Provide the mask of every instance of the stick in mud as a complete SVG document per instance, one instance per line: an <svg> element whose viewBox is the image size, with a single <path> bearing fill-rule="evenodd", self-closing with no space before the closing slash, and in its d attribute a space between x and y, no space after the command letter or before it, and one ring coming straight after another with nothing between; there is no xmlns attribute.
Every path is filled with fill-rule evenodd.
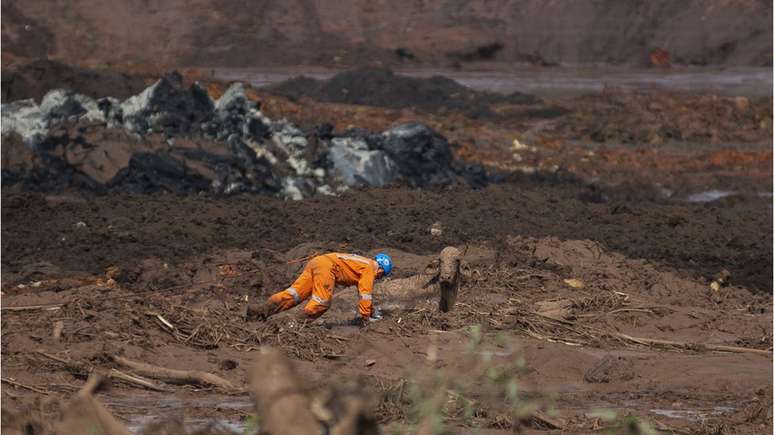
<svg viewBox="0 0 774 435"><path fill-rule="evenodd" d="M60 320L55 322L54 322L52 335L54 339L54 340L58 341L61 339L64 328L64 321Z"/></svg>
<svg viewBox="0 0 774 435"><path fill-rule="evenodd" d="M48 391L16 382L6 378L1 378L0 380L3 382L16 387L25 389L42 394L48 395L49 393Z"/></svg>
<svg viewBox="0 0 774 435"><path fill-rule="evenodd" d="M116 369L111 369L108 375L111 379L117 379L128 383L134 385L149 389L155 391L164 392L168 390L153 383L145 379L140 378L136 376L132 376L122 372Z"/></svg>
<svg viewBox="0 0 774 435"><path fill-rule="evenodd" d="M214 386L230 392L235 392L239 390L231 382L216 375L206 372L191 370L179 370L156 366L145 363L135 361L119 356L112 356L113 361L134 371L141 375L171 383L178 383L208 385Z"/></svg>
<svg viewBox="0 0 774 435"><path fill-rule="evenodd" d="M635 337L620 333L617 333L616 336L635 343L646 345L658 345L669 346L692 350L699 350L703 349L711 351L742 353L750 353L768 356L772 356L772 351L760 349L721 345L709 344L703 344L673 341L667 340L647 338Z"/></svg>
<svg viewBox="0 0 774 435"><path fill-rule="evenodd" d="M65 304L46 304L42 305L18 306L9 306L1 307L0 310L5 311L26 311L49 310L58 310Z"/></svg>

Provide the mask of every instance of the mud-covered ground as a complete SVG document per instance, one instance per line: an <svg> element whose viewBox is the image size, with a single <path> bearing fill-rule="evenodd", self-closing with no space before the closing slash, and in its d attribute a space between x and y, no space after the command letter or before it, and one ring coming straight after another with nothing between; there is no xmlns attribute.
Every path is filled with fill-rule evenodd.
<svg viewBox="0 0 774 435"><path fill-rule="evenodd" d="M485 165L489 185L477 191L454 182L443 188L413 189L397 184L385 188L353 189L337 197L318 196L294 202L265 196L83 194L74 189L29 191L23 185L5 186L2 195L2 428L58 425L63 404L82 387L89 372L131 371L121 366L119 356L167 368L205 371L219 375L241 389L260 345L278 347L292 359L315 395L354 387L368 398L369 413L385 428L413 431L431 406L452 432L566 431L635 430L636 421L672 433L764 433L772 431L772 299L771 100L613 90L595 95L513 101L476 93L465 95L486 110L470 112L458 99L441 97L436 106L390 108L379 94L370 99L322 98L339 92L335 82L300 89L289 98L251 87L246 93L271 119L287 118L308 132L327 122L339 133L356 127L378 132L403 122L420 121L448 139L457 163ZM246 304L288 286L308 256L331 250L370 254L384 249L395 256L396 276L376 287L377 304L385 308L384 319L361 329L347 323L354 316L355 298L352 289L338 289L334 305L321 321L298 325L287 312L264 323L243 321ZM214 419L238 431L252 423L253 405L246 393L152 381L153 390L113 378L110 388L96 397L133 430L163 417L201 428ZM452 245L464 250L467 276L454 311L438 313L435 290L412 288L400 298L386 290L421 273L443 247ZM141 85L131 76L92 77L88 71L74 71L72 87L96 97L114 79L132 93ZM378 70L407 99L414 84L451 97L458 89L447 81L407 82ZM3 169L21 158L38 159L22 142L4 138ZM69 85L51 75L41 88L30 68L16 96L37 97L46 86ZM87 127L127 148L148 145L101 125ZM225 83L206 82L206 91L215 99L227 88ZM361 94L375 85L361 74ZM322 89L316 102L304 93ZM105 151L117 149L102 139Z"/></svg>
<svg viewBox="0 0 774 435"><path fill-rule="evenodd" d="M78 390L85 376L43 354L100 368L113 367L112 354L171 368L208 370L242 386L254 352L261 345L276 345L297 361L304 376L320 387L357 380L372 401L372 410L382 424L402 427L416 420L410 398L395 398L395 387L408 380L432 388L432 369L454 379L482 354L489 354L517 380L522 401L551 412L551 421L567 431L583 432L626 424L626 415L638 416L658 429L688 432L760 433L771 430L771 303L771 210L768 199L752 198L706 204L598 203L583 201L584 187L521 181L492 186L483 190L409 191L405 189L382 189L354 192L338 198L289 202L251 196L227 199L164 196L80 198L34 194L4 194L2 203L3 295L2 346L3 378L39 390L35 393L7 383L2 390L6 422L14 422L11 409L29 410L35 396L44 415L55 416L58 400ZM332 249L368 253L382 248L396 255L396 279L418 274L446 244L465 247L472 272L452 313L438 313L433 293L421 294L410 303L383 299L378 303L395 306L381 321L361 330L346 323L354 314L354 293L343 288L324 321L293 330L289 317L281 315L267 323L243 323L245 296L264 297L289 283L307 255ZM166 386L167 392L150 392L115 380L112 389L98 396L110 410L136 428L157 416L174 417L199 426L212 417L241 427L253 409L247 395L227 396L208 389ZM510 424L496 389L462 384L453 388L477 401L475 418L449 417L449 428L464 431L474 427L505 430ZM689 343L689 347L651 346L621 339L617 334ZM713 352L701 346L710 344L765 350L763 354ZM724 268L731 274L727 284L714 291L709 285ZM471 329L481 324L481 341L471 349ZM545 430L545 423L527 419L524 429ZM60 340L51 336L56 321L64 322ZM174 334L155 318L157 313L174 326ZM604 409L615 411L617 417L606 421ZM38 310L8 310L46 304Z"/></svg>

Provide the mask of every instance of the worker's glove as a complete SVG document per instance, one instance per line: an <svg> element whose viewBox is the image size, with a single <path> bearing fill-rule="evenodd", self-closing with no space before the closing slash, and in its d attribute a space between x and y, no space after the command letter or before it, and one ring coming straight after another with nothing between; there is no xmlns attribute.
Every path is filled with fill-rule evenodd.
<svg viewBox="0 0 774 435"><path fill-rule="evenodd" d="M382 315L381 311L378 307L374 306L372 310L372 312L368 320L371 322L377 321L382 319Z"/></svg>

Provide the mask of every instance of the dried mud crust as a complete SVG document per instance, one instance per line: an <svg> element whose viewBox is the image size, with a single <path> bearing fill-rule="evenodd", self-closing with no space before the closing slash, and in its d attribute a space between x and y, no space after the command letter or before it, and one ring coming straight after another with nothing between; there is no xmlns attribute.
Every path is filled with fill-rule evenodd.
<svg viewBox="0 0 774 435"><path fill-rule="evenodd" d="M4 194L2 200L3 285L28 281L44 271L103 273L108 266L135 267L144 259L156 258L163 263L174 264L211 249L283 250L307 241L323 241L340 249L364 251L387 246L418 253L437 252L445 246L486 241L500 243L510 235L592 240L631 257L657 261L663 267L673 267L707 280L725 268L731 272L733 282L764 293L771 293L772 249L771 210L766 201L749 201L731 204L669 205L646 203L588 203L583 190L568 184L545 187L526 182L493 186L477 192L464 189L431 192L402 189L382 189L352 192L340 197L290 202L260 197L221 198L160 196L109 196L86 200L75 197L47 197L37 194ZM497 260L517 265L526 260L518 257L504 257ZM433 223L441 230L440 235L430 233Z"/></svg>

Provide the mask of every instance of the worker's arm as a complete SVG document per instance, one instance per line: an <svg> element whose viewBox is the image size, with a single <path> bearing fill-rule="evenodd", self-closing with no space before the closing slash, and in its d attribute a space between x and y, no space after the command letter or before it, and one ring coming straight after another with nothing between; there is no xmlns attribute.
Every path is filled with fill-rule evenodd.
<svg viewBox="0 0 774 435"><path fill-rule="evenodd" d="M363 272L358 282L359 302L359 314L363 319L367 319L372 316L373 311L372 292L376 275L375 269L368 267Z"/></svg>

